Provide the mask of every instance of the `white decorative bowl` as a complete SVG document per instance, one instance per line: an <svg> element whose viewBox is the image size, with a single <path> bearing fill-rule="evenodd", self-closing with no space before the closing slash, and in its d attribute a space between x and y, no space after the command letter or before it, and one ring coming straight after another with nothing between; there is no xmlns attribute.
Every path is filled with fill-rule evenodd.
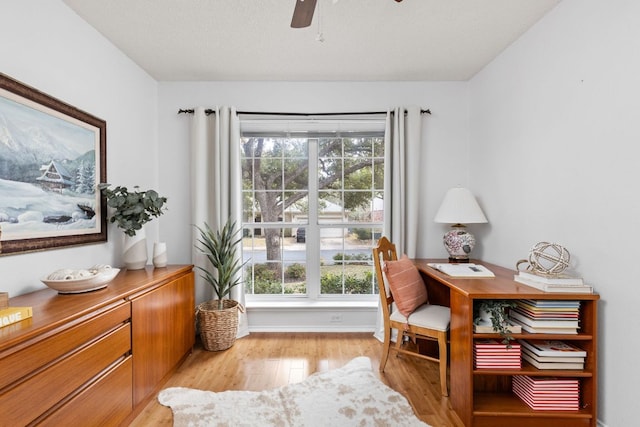
<svg viewBox="0 0 640 427"><path fill-rule="evenodd" d="M91 276L77 279L57 280L53 280L45 278L41 279L44 284L62 294L68 294L88 292L104 288L112 280L113 280L121 269L115 268L110 268L102 272L98 272Z"/></svg>

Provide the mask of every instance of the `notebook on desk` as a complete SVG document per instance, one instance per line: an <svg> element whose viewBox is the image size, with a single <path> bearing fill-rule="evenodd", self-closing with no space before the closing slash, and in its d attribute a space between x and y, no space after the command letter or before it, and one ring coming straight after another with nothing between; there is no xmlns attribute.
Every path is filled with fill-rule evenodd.
<svg viewBox="0 0 640 427"><path fill-rule="evenodd" d="M478 277L480 278L495 277L494 273L483 265L468 263L453 264L449 263L428 263L429 266L452 277L463 278L469 278Z"/></svg>

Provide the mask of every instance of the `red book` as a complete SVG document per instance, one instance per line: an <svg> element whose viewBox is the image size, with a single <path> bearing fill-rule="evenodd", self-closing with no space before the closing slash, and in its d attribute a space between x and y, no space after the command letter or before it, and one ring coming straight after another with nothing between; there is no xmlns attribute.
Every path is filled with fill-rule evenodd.
<svg viewBox="0 0 640 427"><path fill-rule="evenodd" d="M556 389L564 387L565 388L579 388L579 380L574 378L541 377L532 377L525 375L521 375L523 376L514 377L514 381L520 381L524 384L526 384L533 389Z"/></svg>
<svg viewBox="0 0 640 427"><path fill-rule="evenodd" d="M520 344L516 342L511 342L511 348L506 344L502 343L502 339L478 339L474 341L474 347L479 349L486 348L492 349L499 348L509 350L512 348L519 348Z"/></svg>

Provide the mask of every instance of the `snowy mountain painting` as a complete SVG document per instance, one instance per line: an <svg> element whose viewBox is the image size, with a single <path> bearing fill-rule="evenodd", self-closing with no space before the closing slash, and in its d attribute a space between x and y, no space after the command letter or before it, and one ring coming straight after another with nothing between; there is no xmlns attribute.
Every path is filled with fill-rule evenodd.
<svg viewBox="0 0 640 427"><path fill-rule="evenodd" d="M100 194L96 189L100 179L100 128L26 99L0 88L0 242L8 242L17 240L101 233Z"/></svg>

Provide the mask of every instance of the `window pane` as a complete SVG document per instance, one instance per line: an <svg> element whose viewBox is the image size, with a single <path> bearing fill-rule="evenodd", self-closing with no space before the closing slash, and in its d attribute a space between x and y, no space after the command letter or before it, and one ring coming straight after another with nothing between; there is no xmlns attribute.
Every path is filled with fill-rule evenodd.
<svg viewBox="0 0 640 427"><path fill-rule="evenodd" d="M284 167L284 189L289 190L299 190L308 189L308 161L304 159L286 160L283 162Z"/></svg>
<svg viewBox="0 0 640 427"><path fill-rule="evenodd" d="M339 223L347 221L344 213L342 197L342 192L336 191L319 191L318 212L318 223L322 224L333 223Z"/></svg>
<svg viewBox="0 0 640 427"><path fill-rule="evenodd" d="M335 157L339 158L342 157L342 138L330 138L332 139L324 138L320 138L319 141L319 158L326 158Z"/></svg>
<svg viewBox="0 0 640 427"><path fill-rule="evenodd" d="M321 257L323 261L321 268L321 294L374 294L373 286L372 243L371 235L373 229L364 229L361 240L358 233L352 232L346 228L321 228Z"/></svg>
<svg viewBox="0 0 640 427"><path fill-rule="evenodd" d="M380 131L380 137L360 136L349 130L350 121L336 122L335 133L346 137L312 136L308 139L279 137L274 129L262 138L254 129L250 137L243 138L243 220L245 229L243 243L244 258L249 260L244 270L247 292L254 295L299 296L373 295L377 292L371 259L371 249L381 234L383 221L384 177L384 139ZM282 135L297 128L297 123L283 123ZM320 277L309 276L309 272L320 272ZM309 164L318 169L309 172ZM309 182L315 176L318 182Z"/></svg>

